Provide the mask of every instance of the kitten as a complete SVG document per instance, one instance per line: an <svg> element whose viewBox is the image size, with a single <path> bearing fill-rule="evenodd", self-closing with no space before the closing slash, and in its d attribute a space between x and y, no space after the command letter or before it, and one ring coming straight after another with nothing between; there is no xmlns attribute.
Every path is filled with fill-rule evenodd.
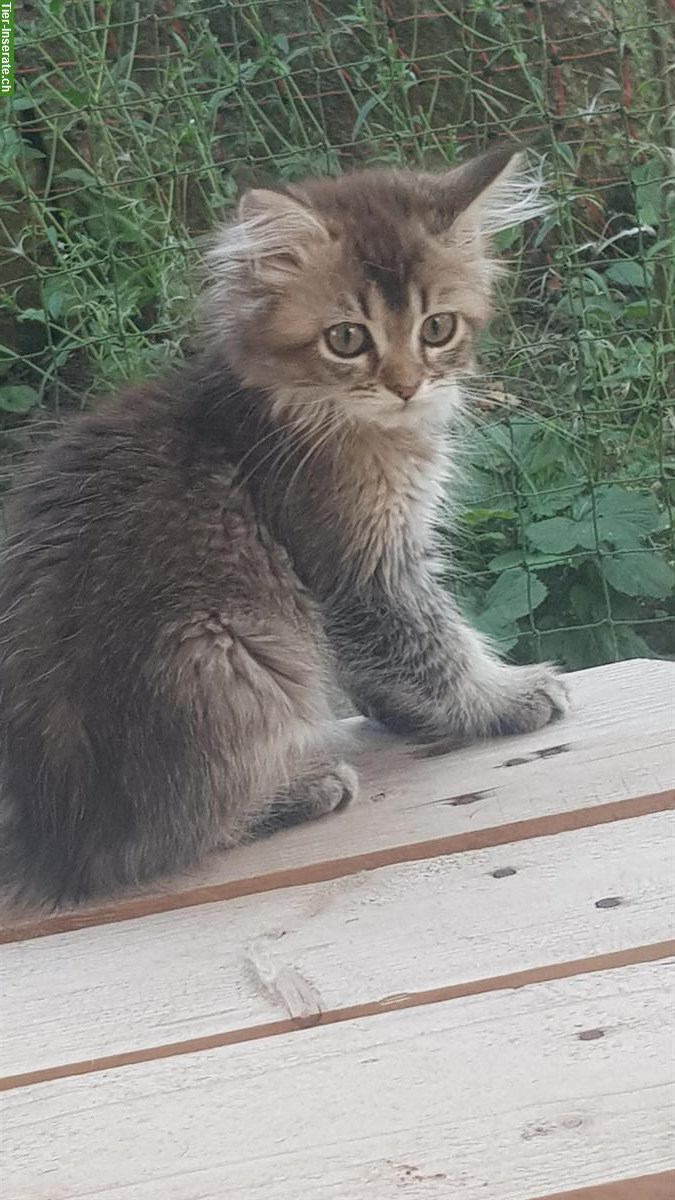
<svg viewBox="0 0 675 1200"><path fill-rule="evenodd" d="M380 169L247 194L210 255L213 280L204 300L205 347L195 360L161 383L144 385L70 424L58 442L36 458L15 492L0 586L0 786L4 858L17 893L53 904L78 901L191 865L218 847L232 846L271 828L341 809L356 793L356 776L333 749L329 683L332 668L360 711L411 737L483 737L537 729L566 708L564 686L549 666L506 666L464 622L432 572L432 528L446 466L444 428L461 405L460 380L471 367L474 339L489 315L494 268L487 244L488 234L539 212L539 203L511 149L498 148L439 176Z"/></svg>

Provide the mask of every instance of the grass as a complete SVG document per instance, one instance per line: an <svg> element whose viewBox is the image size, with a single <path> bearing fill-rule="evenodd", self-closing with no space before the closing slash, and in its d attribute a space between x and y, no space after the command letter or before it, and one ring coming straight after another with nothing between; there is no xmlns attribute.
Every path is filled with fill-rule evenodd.
<svg viewBox="0 0 675 1200"><path fill-rule="evenodd" d="M189 347L191 302L200 242L246 183L262 178L293 178L376 162L444 167L482 145L490 135L534 137L545 155L555 205L543 225L502 239L500 249L513 265L497 320L484 344L479 423L470 439L460 552L462 600L473 619L521 661L548 653L575 668L636 654L673 654L673 521L675 454L673 127L666 0L615 0L611 10L589 2L579 17L542 16L537 5L480 0L383 3L255 0L243 3L36 0L17 33L20 85L0 128L0 219L6 251L0 262L0 457L5 486L19 456L67 414L130 378L157 371Z"/></svg>

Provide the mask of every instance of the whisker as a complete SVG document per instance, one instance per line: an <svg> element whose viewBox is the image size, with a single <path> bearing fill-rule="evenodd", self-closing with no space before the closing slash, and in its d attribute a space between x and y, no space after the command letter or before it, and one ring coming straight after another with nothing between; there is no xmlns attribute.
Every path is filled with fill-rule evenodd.
<svg viewBox="0 0 675 1200"><path fill-rule="evenodd" d="M286 506L290 503L290 499L293 488L297 482L303 469L308 465L311 460L341 428L345 424L338 413L333 414L333 420L327 424L326 428L313 445L311 445L307 453L300 462L296 468L286 490Z"/></svg>

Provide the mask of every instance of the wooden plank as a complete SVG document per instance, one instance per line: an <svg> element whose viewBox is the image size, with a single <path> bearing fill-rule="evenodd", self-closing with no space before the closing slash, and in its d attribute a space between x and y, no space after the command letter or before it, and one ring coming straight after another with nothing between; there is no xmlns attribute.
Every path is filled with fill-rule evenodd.
<svg viewBox="0 0 675 1200"><path fill-rule="evenodd" d="M391 996L383 1000L324 1012L316 1019L290 1018L137 1050L127 1051L94 1059L90 1058L36 1071L1 1077L0 1093L60 1079L89 1074L202 1052L255 1040L276 1037L310 1027L339 1024L368 1016L379 1016L383 1013L435 1004L468 996L524 988L536 984L665 960L675 956L675 939L663 942L579 960L573 960L447 987Z"/></svg>
<svg viewBox="0 0 675 1200"><path fill-rule="evenodd" d="M5 1094L2 1104L6 1195L18 1200L220 1200L380 1200L400 1194L442 1200L461 1195L462 1200L519 1200L594 1185L666 1171L671 1167L673 1139L672 962L624 969L514 991L468 998L153 1063L39 1085Z"/></svg>
<svg viewBox="0 0 675 1200"><path fill-rule="evenodd" d="M479 981L618 952L667 940L673 933L672 900L675 871L675 817L664 813L489 850L383 868L336 881L283 890L5 946L0 961L3 1031L0 1053L3 1075L11 1076L249 1029L252 1037L265 1024L273 1034L288 1018L306 1022L342 1009L376 1005L443 988L471 987Z"/></svg>
<svg viewBox="0 0 675 1200"><path fill-rule="evenodd" d="M67 914L21 920L6 915L0 942L47 934L252 892L337 876L394 862L501 843L662 809L674 803L675 763L672 738L675 663L639 660L580 672L569 677L575 711L568 718L526 737L499 739L436 757L357 720L354 726L362 784L361 798L347 813L285 832L257 845L236 850L213 859L198 873L173 879L148 894Z"/></svg>

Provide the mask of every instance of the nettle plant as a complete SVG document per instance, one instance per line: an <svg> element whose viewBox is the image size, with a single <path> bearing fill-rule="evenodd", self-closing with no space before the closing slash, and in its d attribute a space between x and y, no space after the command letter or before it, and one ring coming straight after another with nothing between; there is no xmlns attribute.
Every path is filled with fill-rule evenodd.
<svg viewBox="0 0 675 1200"><path fill-rule="evenodd" d="M652 160L635 168L629 181L638 200L632 234L589 244L594 262L584 261L583 244L574 249L573 261L557 255L562 285L555 300L536 304L518 331L516 316L504 364L503 330L497 330L498 342L485 348L498 359L501 386L496 414L484 421L473 437L460 527L464 529L461 592L472 621L522 661L546 655L574 669L626 657L673 653L672 626L675 581L672 512L675 505L674 339L672 329L673 243L663 236L663 164ZM508 394L510 375L514 392L529 395L528 407ZM549 232L561 214L548 217Z"/></svg>
<svg viewBox="0 0 675 1200"><path fill-rule="evenodd" d="M635 630L640 624L664 619L672 609L674 575L667 540L669 521L656 492L646 487L609 483L590 483L567 431L559 423L541 418L518 418L485 426L474 452L470 476L470 490L461 520L465 528L464 572L460 588L474 624L524 660L544 654L559 659L572 669L617 658L650 655L660 648Z"/></svg>

